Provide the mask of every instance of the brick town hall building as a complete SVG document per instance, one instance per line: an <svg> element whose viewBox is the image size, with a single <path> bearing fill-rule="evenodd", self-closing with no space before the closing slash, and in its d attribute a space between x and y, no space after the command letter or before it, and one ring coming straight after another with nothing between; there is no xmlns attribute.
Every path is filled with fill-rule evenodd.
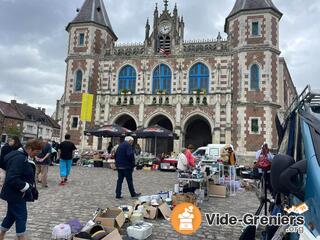
<svg viewBox="0 0 320 240"><path fill-rule="evenodd" d="M142 127L158 124L174 132L179 136L179 140L162 140L157 143L159 152L179 151L180 147L191 143L197 147L212 143L232 143L239 156L252 155L266 140L271 148L277 148L277 134L274 120L277 113L282 114L297 94L284 59L280 57L279 40L279 24L282 14L270 0L236 0L233 9L226 18L224 30L228 37L225 41L218 33L212 33L216 40L185 41L185 20L179 16L177 6L171 11L168 7L168 1L165 0L163 10L155 7L152 24L146 21L144 43L117 45L116 29L112 28L103 0L86 0L75 18L66 28L69 33L69 45L67 59L65 90L62 100L62 136L68 132L77 145L86 148L106 147L107 139L101 140L95 137L83 137L84 124L80 119L82 93L94 93L93 120L85 125L86 129L107 124L116 123L132 130ZM152 150L151 140L143 140L142 144ZM196 16L202 12L194 12Z"/></svg>

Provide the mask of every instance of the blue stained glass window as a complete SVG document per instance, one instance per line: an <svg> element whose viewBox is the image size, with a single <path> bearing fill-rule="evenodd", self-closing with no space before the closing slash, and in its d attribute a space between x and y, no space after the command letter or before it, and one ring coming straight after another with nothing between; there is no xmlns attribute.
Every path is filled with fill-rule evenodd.
<svg viewBox="0 0 320 240"><path fill-rule="evenodd" d="M259 90L260 76L260 69L258 65L257 64L253 64L251 67L250 72L250 89L253 90Z"/></svg>
<svg viewBox="0 0 320 240"><path fill-rule="evenodd" d="M155 69L153 73L153 94L160 90L162 91L165 90L169 95L171 92L171 80L172 76L170 68L167 65L163 64L159 64Z"/></svg>
<svg viewBox="0 0 320 240"><path fill-rule="evenodd" d="M135 93L136 87L136 73L135 69L131 66L130 65L126 65L120 70L119 77L119 94L123 89L129 90L133 93Z"/></svg>
<svg viewBox="0 0 320 240"><path fill-rule="evenodd" d="M192 91L200 89L203 90L205 89L207 93L208 92L209 86L209 70L207 66L201 63L196 63L198 64L193 65L189 72L189 92L192 93Z"/></svg>
<svg viewBox="0 0 320 240"><path fill-rule="evenodd" d="M259 36L259 22L252 22L252 35L255 36Z"/></svg>
<svg viewBox="0 0 320 240"><path fill-rule="evenodd" d="M81 91L82 87L82 79L83 75L81 70L78 70L76 73L76 78L75 91Z"/></svg>

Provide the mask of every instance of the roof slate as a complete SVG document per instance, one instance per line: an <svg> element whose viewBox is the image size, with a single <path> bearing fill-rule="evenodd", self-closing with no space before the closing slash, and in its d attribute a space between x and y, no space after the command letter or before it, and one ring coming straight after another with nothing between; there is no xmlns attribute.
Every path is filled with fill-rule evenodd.
<svg viewBox="0 0 320 240"><path fill-rule="evenodd" d="M228 18L242 11L251 10L272 9L281 15L282 17L282 14L273 3L272 0L237 0L232 10L228 16L227 18Z"/></svg>
<svg viewBox="0 0 320 240"><path fill-rule="evenodd" d="M52 119L41 110L36 108L34 108L25 104L15 103L15 105L17 109L20 113L24 115L24 119L27 121L32 121L32 122L36 121L40 121L41 123L41 124L55 128L60 128L60 126Z"/></svg>
<svg viewBox="0 0 320 240"><path fill-rule="evenodd" d="M78 14L72 22L70 22L68 26L73 23L86 23L93 22L106 27L114 34L108 15L103 0L85 0L85 1L80 10Z"/></svg>
<svg viewBox="0 0 320 240"><path fill-rule="evenodd" d="M12 118L19 119L23 120L23 116L20 114L19 113L11 104L6 102L0 101L0 112L6 117Z"/></svg>

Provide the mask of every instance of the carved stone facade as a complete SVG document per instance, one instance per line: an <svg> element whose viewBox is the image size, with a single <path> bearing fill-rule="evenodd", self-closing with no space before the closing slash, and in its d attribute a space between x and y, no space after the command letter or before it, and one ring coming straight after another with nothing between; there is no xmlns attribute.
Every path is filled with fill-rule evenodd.
<svg viewBox="0 0 320 240"><path fill-rule="evenodd" d="M179 140L174 140L173 147L176 152L183 146L190 143L197 146L209 143L232 143L240 157L252 156L263 142L268 142L271 148L277 148L276 126L274 120L275 116L286 108L297 94L284 59L279 57L279 22L282 15L273 5L256 9L236 9L244 0L237 0L235 7L226 19L225 31L228 35L228 39L221 39L220 32L215 40L184 41L184 19L178 16L177 6L170 13L166 0L161 14L156 6L154 11L153 30L150 34L150 24L147 20L145 39L142 44L128 44L116 45L117 38L112 29L104 6L103 1L93 0L86 0L76 19L68 25L67 29L70 33L65 90L65 100L63 107L62 136L67 132L71 133L73 142L84 148L96 148L97 140L83 137L83 130L106 124L117 123L130 128L145 127L154 124L163 125L179 135ZM94 97L93 117L91 122L85 124L79 120L75 129L74 117L80 116L81 108L81 93L92 93ZM134 87L123 89L120 80L122 71L127 65L135 72ZM170 72L170 86L156 90L157 75L164 65ZM202 70L194 77L194 66L207 69L204 78ZM82 19L85 11L93 13L90 19ZM77 73L80 69L82 75L80 88L76 86L79 79ZM100 21L99 14L105 17L106 21ZM204 86L201 81L207 81ZM195 84L192 79L197 79ZM91 20L97 18L97 22Z"/></svg>

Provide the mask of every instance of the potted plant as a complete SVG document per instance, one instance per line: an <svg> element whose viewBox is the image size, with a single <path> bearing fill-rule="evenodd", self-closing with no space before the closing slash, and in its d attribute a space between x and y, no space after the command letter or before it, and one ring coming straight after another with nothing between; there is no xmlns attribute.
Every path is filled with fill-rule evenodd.
<svg viewBox="0 0 320 240"><path fill-rule="evenodd" d="M155 92L159 95L163 94L162 93L162 90L160 89L159 89Z"/></svg>
<svg viewBox="0 0 320 240"><path fill-rule="evenodd" d="M167 93L166 89L165 89L164 90L163 89L161 93L163 94L161 95L166 95Z"/></svg>
<svg viewBox="0 0 320 240"><path fill-rule="evenodd" d="M197 94L197 89L193 89L193 94Z"/></svg>
<svg viewBox="0 0 320 240"><path fill-rule="evenodd" d="M203 95L206 95L207 92L205 88L202 88L200 93Z"/></svg>
<svg viewBox="0 0 320 240"><path fill-rule="evenodd" d="M125 89L121 89L120 93L121 91L121 95L126 95L128 91L126 90L128 89L123 88Z"/></svg>

